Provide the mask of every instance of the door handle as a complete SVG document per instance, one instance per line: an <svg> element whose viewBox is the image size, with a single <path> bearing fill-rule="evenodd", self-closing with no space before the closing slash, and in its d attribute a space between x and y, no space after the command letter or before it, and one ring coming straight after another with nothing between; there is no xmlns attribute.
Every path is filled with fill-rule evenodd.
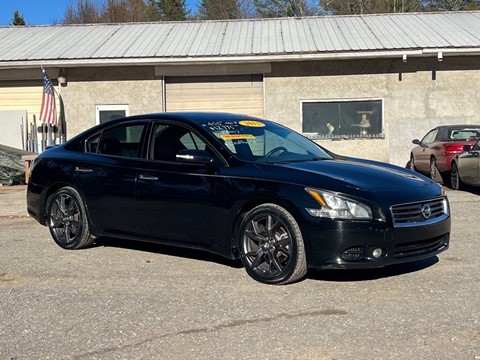
<svg viewBox="0 0 480 360"><path fill-rule="evenodd" d="M140 174L138 178L141 180L148 180L153 181L158 180L158 177L157 177L150 175L144 174Z"/></svg>
<svg viewBox="0 0 480 360"><path fill-rule="evenodd" d="M89 173L93 172L93 170L88 168L85 168L75 167L75 172L84 173Z"/></svg>

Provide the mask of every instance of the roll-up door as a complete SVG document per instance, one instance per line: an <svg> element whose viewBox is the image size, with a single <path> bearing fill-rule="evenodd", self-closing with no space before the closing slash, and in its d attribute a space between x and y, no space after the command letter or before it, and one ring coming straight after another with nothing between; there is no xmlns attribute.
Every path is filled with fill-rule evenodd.
<svg viewBox="0 0 480 360"><path fill-rule="evenodd" d="M166 77L166 111L208 111L237 113L261 117L264 116L263 75L243 75L231 76Z"/></svg>
<svg viewBox="0 0 480 360"><path fill-rule="evenodd" d="M34 113L38 117L41 105L43 88L40 81L40 85L36 85L28 83L27 84L23 83L19 85L12 82L0 82L0 111L4 111L23 110L27 111L29 117L33 116Z"/></svg>

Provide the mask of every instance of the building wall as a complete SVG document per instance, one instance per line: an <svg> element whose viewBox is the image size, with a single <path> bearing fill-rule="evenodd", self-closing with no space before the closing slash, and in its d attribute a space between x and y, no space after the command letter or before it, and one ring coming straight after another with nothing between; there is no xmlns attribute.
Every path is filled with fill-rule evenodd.
<svg viewBox="0 0 480 360"><path fill-rule="evenodd" d="M66 69L67 85L60 88L62 96L64 102L67 132L69 138L95 125L96 117L96 105L129 105L129 115L158 112L162 111L162 96L163 80L155 78L153 67L110 67L106 68L82 68Z"/></svg>
<svg viewBox="0 0 480 360"><path fill-rule="evenodd" d="M383 139L322 140L317 142L338 154L381 160L402 166L408 161L413 138L420 138L430 129L440 124L455 123L479 123L480 105L480 62L478 57L445 57L441 63L435 58L425 58L409 59L405 63L400 59L385 59L308 62L293 62L272 64L272 72L265 75L265 116L291 127L298 131L302 132L301 100L373 99L384 99Z"/></svg>

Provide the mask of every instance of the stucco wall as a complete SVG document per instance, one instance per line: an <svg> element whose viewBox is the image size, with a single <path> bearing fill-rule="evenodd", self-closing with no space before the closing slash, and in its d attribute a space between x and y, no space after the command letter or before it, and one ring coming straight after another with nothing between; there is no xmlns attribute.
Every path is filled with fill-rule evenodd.
<svg viewBox="0 0 480 360"><path fill-rule="evenodd" d="M61 88L61 92L64 102L68 136L70 138L94 125L96 120L96 105L129 105L129 115L157 112L162 111L162 80L155 79L153 67L112 67L108 68L67 69L67 85Z"/></svg>
<svg viewBox="0 0 480 360"><path fill-rule="evenodd" d="M401 59L333 61L315 62L296 62L272 64L272 73L265 75L265 116L291 127L298 131L302 131L301 100L375 99L384 99L384 117L383 121L384 139L326 140L318 142L336 153L385 161L404 167L409 158L412 138L420 138L430 129L440 124L455 123L479 123L480 105L480 60L474 57L464 58L445 57L441 63L435 58L408 59L405 63Z"/></svg>

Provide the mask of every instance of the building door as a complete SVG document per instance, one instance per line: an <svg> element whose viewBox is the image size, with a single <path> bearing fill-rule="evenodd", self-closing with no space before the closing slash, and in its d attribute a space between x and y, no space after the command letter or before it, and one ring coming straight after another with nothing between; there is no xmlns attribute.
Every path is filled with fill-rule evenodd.
<svg viewBox="0 0 480 360"><path fill-rule="evenodd" d="M204 76L166 77L166 111L203 111L226 112L237 113L261 117L264 117L264 102L263 79L263 75L234 75L230 76Z"/></svg>

